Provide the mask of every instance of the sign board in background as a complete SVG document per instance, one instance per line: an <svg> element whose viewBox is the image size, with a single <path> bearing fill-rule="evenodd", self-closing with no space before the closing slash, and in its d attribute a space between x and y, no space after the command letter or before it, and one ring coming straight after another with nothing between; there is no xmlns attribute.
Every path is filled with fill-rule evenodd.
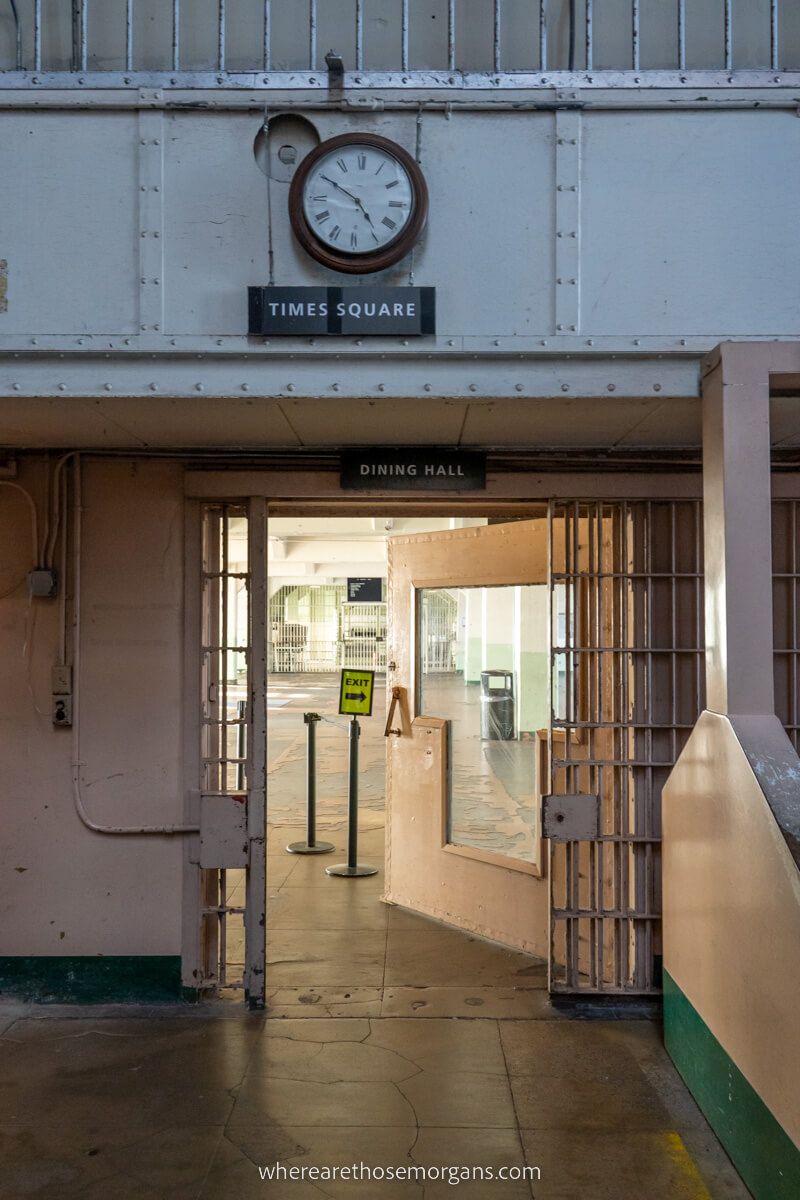
<svg viewBox="0 0 800 1200"><path fill-rule="evenodd" d="M248 288L248 332L250 336L399 336L422 336L436 334L435 287L285 287L271 286Z"/></svg>
<svg viewBox="0 0 800 1200"><path fill-rule="evenodd" d="M354 716L372 716L372 710L375 672L371 670L343 669L341 675L339 709L339 714Z"/></svg>
<svg viewBox="0 0 800 1200"><path fill-rule="evenodd" d="M383 582L382 578L357 577L359 578L347 578L347 602L374 603L382 602Z"/></svg>
<svg viewBox="0 0 800 1200"><path fill-rule="evenodd" d="M481 490L486 488L486 454L478 452L446 450L433 448L407 448L355 451L345 451L341 457L340 485L345 490L377 490L436 491Z"/></svg>

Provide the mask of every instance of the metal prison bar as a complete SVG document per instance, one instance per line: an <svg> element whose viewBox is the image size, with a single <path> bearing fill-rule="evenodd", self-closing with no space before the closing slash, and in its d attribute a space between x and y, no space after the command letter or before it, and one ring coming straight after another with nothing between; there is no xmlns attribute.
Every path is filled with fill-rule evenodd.
<svg viewBox="0 0 800 1200"><path fill-rule="evenodd" d="M550 973L553 991L580 993L645 993L659 991L661 790L704 705L704 626L701 504L688 501L564 502L551 505L550 536L552 570L551 727L549 738L550 790L599 797L600 833L592 842L550 843L551 915ZM786 499L772 502L775 710L795 748L800 752L800 500Z"/></svg>
<svg viewBox="0 0 800 1200"><path fill-rule="evenodd" d="M585 502L553 503L550 513L552 623L551 676L553 681L548 752L551 792L599 798L599 833L592 841L550 843L551 934L550 987L555 992L648 994L660 990L661 790L704 704L702 519L700 503L695 501Z"/></svg>
<svg viewBox="0 0 800 1200"><path fill-rule="evenodd" d="M282 586L270 600L270 628L269 659L270 669L274 674L335 672L343 668L384 670L386 665L386 602L352 603L346 601L347 590L345 584Z"/></svg>
<svg viewBox="0 0 800 1200"><path fill-rule="evenodd" d="M426 22L415 20L413 0L396 0L394 22L386 26L384 9L371 8L371 0L342 0L320 10L318 0L291 0L291 31L275 55L276 18L287 24L286 0L251 0L229 5L227 0L206 0L192 6L192 26L182 25L182 0L163 1L168 18L158 25L149 0L71 0L70 72L158 70L170 60L172 72L186 71L182 51L187 34L215 34L215 62L206 54L205 68L219 73L297 69L320 70L322 54L331 47L319 45L320 17L325 15L327 34L344 42L340 48L356 71L386 67L386 55L395 57L393 69L404 71L444 68L449 71L482 69L500 74L507 71L596 70L596 46L613 43L612 61L601 62L600 69L635 73L648 68L643 52L644 38L653 32L661 44L671 26L675 50L669 69L687 70L688 61L698 59L697 46L717 61L693 62L695 69L737 68L737 32L759 43L758 64L748 61L746 67L758 70L792 69L791 62L781 63L784 30L792 44L788 56L800 65L800 28L788 0L764 0L755 15L730 0L687 7L687 0L665 0L657 25L655 8L647 15L641 0L630 0L627 21L622 8L615 10L584 0L484 0L485 24L467 0L436 0L425 7ZM0 59L2 71L65 71L63 7L43 5L41 0L0 0L13 27L11 53ZM411 62L412 34L425 46L424 57L431 59L431 16L441 15L446 23L446 54L441 62ZM228 41L244 21L252 29L259 23L262 33L258 55L240 48L232 68ZM381 64L367 62L364 38L377 27L369 18L377 14L383 22ZM112 37L117 23L124 34L124 52L101 54L98 46ZM512 64L504 50L505 30L515 55ZM55 47L54 63L46 63L45 43ZM581 63L576 62L577 38L582 33ZM690 22L698 46L689 45ZM158 40L168 36L170 55ZM520 46L528 46L524 64L520 59ZM300 48L305 24L306 53ZM707 48L716 43L720 55Z"/></svg>
<svg viewBox="0 0 800 1200"><path fill-rule="evenodd" d="M796 750L800 753L800 571L800 500L773 500L772 511L773 551L773 620L775 699L776 712Z"/></svg>
<svg viewBox="0 0 800 1200"><path fill-rule="evenodd" d="M202 604L200 667L201 791L212 793L246 792L248 784L247 728L250 669L250 566L248 558L247 515L243 506L223 504L206 506L203 513L201 578ZM201 880L201 938L204 966L201 986L243 989L245 870L203 869Z"/></svg>

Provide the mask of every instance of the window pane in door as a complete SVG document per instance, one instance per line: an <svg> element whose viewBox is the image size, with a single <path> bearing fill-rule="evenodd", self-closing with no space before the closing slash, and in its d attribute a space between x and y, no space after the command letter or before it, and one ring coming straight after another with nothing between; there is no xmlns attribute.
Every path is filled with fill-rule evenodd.
<svg viewBox="0 0 800 1200"><path fill-rule="evenodd" d="M450 723L450 790L448 804L448 842L532 863L535 859L536 831L535 732L546 727L549 716L548 675L547 588L543 585L421 589L418 594L418 713L447 719Z"/></svg>

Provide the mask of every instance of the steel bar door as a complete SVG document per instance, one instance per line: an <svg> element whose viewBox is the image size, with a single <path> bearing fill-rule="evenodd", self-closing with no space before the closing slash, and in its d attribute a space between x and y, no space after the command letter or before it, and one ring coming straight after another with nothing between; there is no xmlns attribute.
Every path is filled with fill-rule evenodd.
<svg viewBox="0 0 800 1200"><path fill-rule="evenodd" d="M254 498L245 504L208 504L203 509L201 544L201 688L200 705L201 799L213 796L231 796L246 804L247 851L245 866L228 870L213 860L201 870L201 988L240 989L251 1007L263 1008L265 992L265 894L266 664L267 651L266 512L263 498Z"/></svg>
<svg viewBox="0 0 800 1200"><path fill-rule="evenodd" d="M550 842L550 990L562 993L648 994L660 991L661 929L661 789L704 704L701 504L695 501L554 502L550 509L551 659L551 716L548 751L551 794L597 797L599 831L593 840Z"/></svg>

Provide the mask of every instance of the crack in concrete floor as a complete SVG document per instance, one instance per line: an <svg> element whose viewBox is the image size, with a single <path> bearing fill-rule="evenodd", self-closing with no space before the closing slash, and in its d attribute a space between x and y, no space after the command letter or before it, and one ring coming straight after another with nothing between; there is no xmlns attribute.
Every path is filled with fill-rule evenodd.
<svg viewBox="0 0 800 1200"><path fill-rule="evenodd" d="M741 1200L747 1195L665 1056L657 1027L647 1022L508 1021L484 1018L322 1018L253 1020L224 1016L224 1004L212 1004L200 1015L165 1009L160 1017L114 1017L111 1031L89 1009L32 1021L24 1012L7 1023L20 1037L3 1048L3 1081L0 1087L0 1135L4 1144L0 1196L125 1200L213 1200L264 1195L280 1200L321 1192L295 1184L263 1188L257 1168L271 1163L329 1165L355 1160L381 1165L458 1163L540 1165L542 1182L488 1191L464 1182L466 1196L535 1196L540 1200L593 1196L608 1200ZM386 1191L389 1196L452 1195L450 1184L428 1181L423 1191L416 1181ZM124 1080L123 1106L104 1116L102 1097ZM337 1184L320 1189L333 1197L376 1194L367 1188ZM37 1115L36 1099L46 1094L57 1121ZM583 1189L602 1161L603 1175L592 1192ZM232 1051L242 1058L232 1079L229 1068ZM597 1111L610 1111L611 1121L598 1127ZM50 1051L57 1042L66 1056L57 1062ZM162 1097L151 1112L146 1107L150 1095ZM148 1065L131 1077L130 1066ZM128 1129L125 1112L139 1127Z"/></svg>

